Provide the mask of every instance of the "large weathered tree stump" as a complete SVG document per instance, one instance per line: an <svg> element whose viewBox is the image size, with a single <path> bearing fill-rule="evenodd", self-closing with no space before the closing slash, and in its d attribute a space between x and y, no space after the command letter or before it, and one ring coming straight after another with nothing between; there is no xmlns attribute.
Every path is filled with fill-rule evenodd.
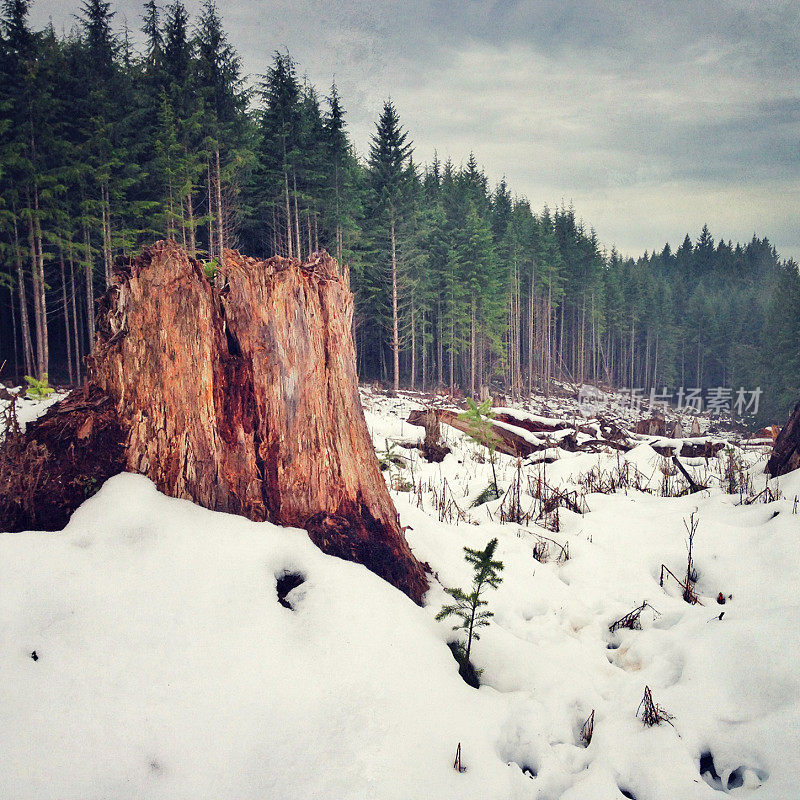
<svg viewBox="0 0 800 800"><path fill-rule="evenodd" d="M263 262L226 250L224 273L210 283L201 265L173 242L159 242L140 256L117 264L112 285L99 305L97 342L88 362L90 384L110 396L125 434L125 469L148 476L165 494L191 500L208 508L307 529L318 546L329 553L362 563L419 602L428 585L423 568L411 554L377 461L360 404L351 327L352 297L339 275L338 264L325 252L315 254L307 263L276 257Z"/></svg>
<svg viewBox="0 0 800 800"><path fill-rule="evenodd" d="M775 440L771 456L766 465L766 471L774 478L800 468L800 402L798 402Z"/></svg>

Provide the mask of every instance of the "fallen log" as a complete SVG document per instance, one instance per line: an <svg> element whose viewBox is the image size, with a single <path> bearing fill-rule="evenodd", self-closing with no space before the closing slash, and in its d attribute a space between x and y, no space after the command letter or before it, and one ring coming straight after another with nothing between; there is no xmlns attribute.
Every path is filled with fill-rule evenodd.
<svg viewBox="0 0 800 800"><path fill-rule="evenodd" d="M774 478L800 468L800 402L798 402L775 440L772 453L766 465L766 471Z"/></svg>
<svg viewBox="0 0 800 800"><path fill-rule="evenodd" d="M510 424L533 433L550 433L570 428L571 426L563 422L545 423L541 421L527 417L520 417L504 412L496 412L492 419L506 424Z"/></svg>
<svg viewBox="0 0 800 800"><path fill-rule="evenodd" d="M415 559L401 531L399 519L382 476L360 404L351 331L352 297L334 259L323 251L306 262L275 257L263 262L226 250L223 270L212 286L199 263L174 242L159 242L138 257L117 262L111 287L99 303L97 344L87 362L90 388L109 397L124 436L123 469L148 476L164 494L191 500L208 508L307 529L313 541L325 552L363 564L419 602L428 586L422 565ZM75 438L75 424L63 426L64 447ZM56 527L63 525L74 507L66 508Z"/></svg>
<svg viewBox="0 0 800 800"><path fill-rule="evenodd" d="M697 483L681 463L678 457L673 455L672 458L672 462L688 482L690 489L690 493L695 493L707 488L709 487Z"/></svg>
<svg viewBox="0 0 800 800"><path fill-rule="evenodd" d="M522 436L500 425L492 424L491 431L496 437L496 450L501 453L515 457L525 457L531 454L548 448L555 445L545 443L536 445ZM459 414L453 411L445 409L436 409L435 413L440 423L446 424L464 433L469 433L471 428L470 423L459 418ZM423 410L412 410L407 420L409 424L425 427L427 418L427 412Z"/></svg>

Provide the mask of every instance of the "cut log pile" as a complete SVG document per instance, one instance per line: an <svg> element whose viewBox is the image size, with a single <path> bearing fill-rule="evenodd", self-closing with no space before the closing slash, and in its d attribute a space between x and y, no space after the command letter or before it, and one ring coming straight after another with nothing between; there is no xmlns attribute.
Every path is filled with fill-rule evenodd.
<svg viewBox="0 0 800 800"><path fill-rule="evenodd" d="M495 413L491 422L491 430L495 434L497 451L513 457L527 458L533 454L555 448L576 452L599 452L609 449L626 452L643 443L647 443L657 452L666 457L678 456L711 458L724 448L725 443L718 440L691 438L667 439L661 435L626 431L616 421L603 419L585 424L512 413L504 410ZM407 420L410 424L424 426L429 415L435 413L440 422L468 434L471 423L460 418L459 412L449 409L412 410ZM642 430L650 430L653 420L646 420Z"/></svg>
<svg viewBox="0 0 800 800"><path fill-rule="evenodd" d="M97 430L93 421L113 410L123 443L121 452L106 460L105 473L125 470L149 476L162 492L218 510L306 529L324 552L362 563L419 602L428 586L423 566L415 559L401 531L399 519L381 473L360 404L352 336L352 296L339 273L338 263L325 252L315 254L306 262L276 257L262 262L227 250L222 273L210 284L200 263L174 242L159 242L139 257L117 263L112 286L99 304L97 342L89 361L89 389L76 391L24 435L26 443L35 441L43 426L60 425L61 448L80 447L79 426ZM31 504L55 508L47 485L59 478L60 462L46 463ZM49 528L62 528L77 503L60 501L60 513L51 515ZM26 518L0 519L0 530L36 527ZM84 396L109 398L94 412L80 405Z"/></svg>

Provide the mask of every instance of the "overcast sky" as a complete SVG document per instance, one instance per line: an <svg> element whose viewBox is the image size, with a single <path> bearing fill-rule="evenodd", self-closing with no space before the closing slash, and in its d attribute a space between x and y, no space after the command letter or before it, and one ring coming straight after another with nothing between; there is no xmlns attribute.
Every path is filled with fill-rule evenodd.
<svg viewBox="0 0 800 800"><path fill-rule="evenodd" d="M671 243L677 247L687 231L694 240L706 221L716 239L749 240L754 233L768 236L782 256L800 260L800 14L797 0L733 0L704 3L692 0L572 3L562 0L351 0L217 0L225 25L249 75L263 74L275 49L287 49L323 95L335 79L347 112L351 134L360 152L364 154L383 100L390 96L414 142L416 162L430 162L435 151L460 165L473 150L493 184L505 175L513 192L528 197L535 209L570 202L607 248L633 255ZM38 26L52 19L58 30L72 25L78 0L35 0L32 17ZM141 0L116 0L117 20L137 29L141 26ZM200 0L186 0L194 14Z"/></svg>

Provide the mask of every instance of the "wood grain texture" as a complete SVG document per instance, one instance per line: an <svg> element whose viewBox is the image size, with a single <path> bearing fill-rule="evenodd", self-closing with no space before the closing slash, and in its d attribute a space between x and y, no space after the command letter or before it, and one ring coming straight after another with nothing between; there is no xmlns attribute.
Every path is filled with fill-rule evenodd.
<svg viewBox="0 0 800 800"><path fill-rule="evenodd" d="M351 329L353 308L352 297L333 258L322 251L305 262L277 257L260 261L226 250L223 271L211 285L201 264L175 243L161 241L136 258L118 262L110 288L99 304L96 346L87 361L90 384L111 398L125 436L125 469L151 478L160 491L213 509L307 529L315 542L325 551L363 564L420 602L428 586L424 568L411 553L379 467L360 402Z"/></svg>

